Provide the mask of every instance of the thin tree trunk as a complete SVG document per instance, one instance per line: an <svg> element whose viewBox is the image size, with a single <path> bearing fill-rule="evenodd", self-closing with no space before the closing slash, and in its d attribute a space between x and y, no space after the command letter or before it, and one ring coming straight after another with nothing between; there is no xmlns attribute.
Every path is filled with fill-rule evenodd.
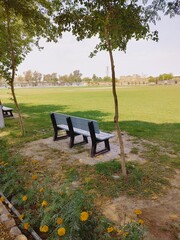
<svg viewBox="0 0 180 240"><path fill-rule="evenodd" d="M115 125L118 137L120 149L121 165L122 170L122 174L123 176L127 176L127 174L125 162L125 156L124 145L121 130L119 124L119 117L118 104L118 100L116 90L116 86L115 71L114 60L111 46L111 42L108 38L108 45L110 60L111 65L112 79L112 89L114 100L115 111L114 120Z"/></svg>
<svg viewBox="0 0 180 240"><path fill-rule="evenodd" d="M11 91L13 98L13 100L15 104L19 119L19 123L21 131L22 136L26 135L25 134L25 130L22 117L17 99L15 93L14 86L15 70L15 59L14 50L13 46L11 33L10 26L10 16L9 11L7 6L6 8L7 20L7 30L9 43L10 47L11 57L11 65L12 63L11 70L12 68L11 78L9 82L10 88L11 86ZM6 4L4 5L6 6Z"/></svg>

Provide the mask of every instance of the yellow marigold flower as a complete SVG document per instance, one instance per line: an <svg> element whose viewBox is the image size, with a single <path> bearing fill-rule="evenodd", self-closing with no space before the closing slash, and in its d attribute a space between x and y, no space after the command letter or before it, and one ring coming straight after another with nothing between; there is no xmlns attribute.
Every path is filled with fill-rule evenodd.
<svg viewBox="0 0 180 240"><path fill-rule="evenodd" d="M139 218L138 223L142 225L144 224L144 221L141 219L140 220Z"/></svg>
<svg viewBox="0 0 180 240"><path fill-rule="evenodd" d="M5 198L3 196L0 198L0 202L4 202L5 200Z"/></svg>
<svg viewBox="0 0 180 240"><path fill-rule="evenodd" d="M141 215L142 213L143 212L139 209L137 209L134 211L136 215Z"/></svg>
<svg viewBox="0 0 180 240"><path fill-rule="evenodd" d="M39 192L40 191L42 194L44 192L44 188L40 188Z"/></svg>
<svg viewBox="0 0 180 240"><path fill-rule="evenodd" d="M49 228L47 225L42 226L40 228L40 232L48 232Z"/></svg>
<svg viewBox="0 0 180 240"><path fill-rule="evenodd" d="M27 221L26 224L25 222L23 226L24 228L24 229L28 230L30 226L30 225Z"/></svg>
<svg viewBox="0 0 180 240"><path fill-rule="evenodd" d="M125 237L130 233L126 232L122 234L124 235L123 236Z"/></svg>
<svg viewBox="0 0 180 240"><path fill-rule="evenodd" d="M84 211L80 214L80 220L82 221L86 221L89 217L89 216L88 212Z"/></svg>
<svg viewBox="0 0 180 240"><path fill-rule="evenodd" d="M32 180L37 180L38 176L37 178L37 175L33 175L32 178Z"/></svg>
<svg viewBox="0 0 180 240"><path fill-rule="evenodd" d="M28 198L25 194L22 198L23 201L27 201Z"/></svg>
<svg viewBox="0 0 180 240"><path fill-rule="evenodd" d="M114 231L114 228L112 227L108 227L107 230L108 233L110 233Z"/></svg>
<svg viewBox="0 0 180 240"><path fill-rule="evenodd" d="M36 164L38 161L34 159L32 161L33 164Z"/></svg>
<svg viewBox="0 0 180 240"><path fill-rule="evenodd" d="M20 220L22 221L24 218L24 214L21 214L19 217Z"/></svg>
<svg viewBox="0 0 180 240"><path fill-rule="evenodd" d="M41 204L42 207L44 207L48 206L48 202L44 200Z"/></svg>
<svg viewBox="0 0 180 240"><path fill-rule="evenodd" d="M64 236L66 232L66 231L64 227L62 227L58 229L58 235L60 236Z"/></svg>
<svg viewBox="0 0 180 240"><path fill-rule="evenodd" d="M57 218L57 222L56 220L57 224L59 224L59 225L63 223L63 219L61 218Z"/></svg>
<svg viewBox="0 0 180 240"><path fill-rule="evenodd" d="M117 230L118 235L122 235L124 232L125 231L118 229L120 230Z"/></svg>

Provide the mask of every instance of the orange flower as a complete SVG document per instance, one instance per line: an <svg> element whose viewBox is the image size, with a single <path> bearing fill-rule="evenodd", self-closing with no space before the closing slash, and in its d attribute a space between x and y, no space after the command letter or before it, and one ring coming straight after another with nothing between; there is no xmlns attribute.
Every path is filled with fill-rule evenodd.
<svg viewBox="0 0 180 240"><path fill-rule="evenodd" d="M23 226L24 228L24 229L28 230L30 226L30 225L27 221L26 224L25 222Z"/></svg>
<svg viewBox="0 0 180 240"><path fill-rule="evenodd" d="M58 229L58 235L60 236L64 236L66 232L66 231L64 227L62 227Z"/></svg>
<svg viewBox="0 0 180 240"><path fill-rule="evenodd" d="M114 231L114 228L112 227L108 227L107 230L108 233L110 233Z"/></svg>
<svg viewBox="0 0 180 240"><path fill-rule="evenodd" d="M123 230L119 229L120 230L117 230L118 235L122 235L124 233Z"/></svg>
<svg viewBox="0 0 180 240"><path fill-rule="evenodd" d="M126 232L122 234L124 235L123 236L125 237L130 233Z"/></svg>
<svg viewBox="0 0 180 240"><path fill-rule="evenodd" d="M3 196L0 198L0 202L4 202L5 200L5 198Z"/></svg>
<svg viewBox="0 0 180 240"><path fill-rule="evenodd" d="M24 217L24 214L21 214L19 217L20 220L22 221Z"/></svg>
<svg viewBox="0 0 180 240"><path fill-rule="evenodd" d="M44 188L42 188L38 191L42 193L44 192Z"/></svg>
<svg viewBox="0 0 180 240"><path fill-rule="evenodd" d="M144 224L144 221L141 219L140 220L139 218L138 223L142 225Z"/></svg>
<svg viewBox="0 0 180 240"><path fill-rule="evenodd" d="M35 159L33 160L32 161L33 164L35 164L39 162Z"/></svg>
<svg viewBox="0 0 180 240"><path fill-rule="evenodd" d="M83 211L80 215L80 220L82 221L86 221L89 217L89 216L88 212Z"/></svg>
<svg viewBox="0 0 180 240"><path fill-rule="evenodd" d="M32 180L37 180L38 176L37 178L37 175L33 175L32 178Z"/></svg>
<svg viewBox="0 0 180 240"><path fill-rule="evenodd" d="M44 207L48 206L48 202L44 200L41 204L42 207Z"/></svg>
<svg viewBox="0 0 180 240"><path fill-rule="evenodd" d="M40 232L48 232L49 228L47 225L42 226L40 228Z"/></svg>
<svg viewBox="0 0 180 240"><path fill-rule="evenodd" d="M141 215L142 213L143 212L139 209L137 209L134 211L136 215Z"/></svg>
<svg viewBox="0 0 180 240"><path fill-rule="evenodd" d="M23 201L27 201L28 198L25 194L22 198Z"/></svg>
<svg viewBox="0 0 180 240"><path fill-rule="evenodd" d="M59 224L59 225L63 223L63 219L61 218L57 218L57 222L56 220L57 224Z"/></svg>

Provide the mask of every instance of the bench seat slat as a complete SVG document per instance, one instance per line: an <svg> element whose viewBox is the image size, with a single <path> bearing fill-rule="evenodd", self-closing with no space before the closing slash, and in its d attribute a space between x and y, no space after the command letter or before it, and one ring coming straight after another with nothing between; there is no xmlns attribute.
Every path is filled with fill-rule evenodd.
<svg viewBox="0 0 180 240"><path fill-rule="evenodd" d="M57 124L57 127L66 131L70 130L69 129L67 125L63 124L59 124L58 126Z"/></svg>
<svg viewBox="0 0 180 240"><path fill-rule="evenodd" d="M12 108L7 107L3 106L2 106L2 110L5 111L12 111L14 109Z"/></svg>
<svg viewBox="0 0 180 240"><path fill-rule="evenodd" d="M87 136L85 137L90 137L90 135L89 131L84 130L77 128L73 128L74 132L79 134L82 135Z"/></svg>
<svg viewBox="0 0 180 240"><path fill-rule="evenodd" d="M96 134L96 138L99 140L104 140L114 137L114 135L112 134L107 133L103 132L98 133L100 134Z"/></svg>

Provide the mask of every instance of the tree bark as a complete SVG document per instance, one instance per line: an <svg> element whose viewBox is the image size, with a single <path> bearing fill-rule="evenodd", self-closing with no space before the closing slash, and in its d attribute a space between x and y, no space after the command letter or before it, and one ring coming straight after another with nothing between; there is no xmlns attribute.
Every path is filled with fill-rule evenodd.
<svg viewBox="0 0 180 240"><path fill-rule="evenodd" d="M15 70L15 56L13 44L12 39L10 27L10 14L8 8L5 3L6 8L7 22L7 30L9 43L11 56L11 70L12 70L11 74L11 78L9 82L14 103L15 104L19 119L19 123L21 131L22 136L26 135L25 134L25 128L24 126L22 117L19 106L15 93L14 86Z"/></svg>
<svg viewBox="0 0 180 240"><path fill-rule="evenodd" d="M116 89L115 69L114 60L112 50L111 43L110 39L108 39L108 47L110 59L111 66L112 78L112 89L114 100L115 111L114 120L115 125L119 142L120 150L121 165L122 173L123 176L127 176L127 174L125 162L125 156L124 145L123 141L122 134L119 124L119 116L118 105L118 101Z"/></svg>

